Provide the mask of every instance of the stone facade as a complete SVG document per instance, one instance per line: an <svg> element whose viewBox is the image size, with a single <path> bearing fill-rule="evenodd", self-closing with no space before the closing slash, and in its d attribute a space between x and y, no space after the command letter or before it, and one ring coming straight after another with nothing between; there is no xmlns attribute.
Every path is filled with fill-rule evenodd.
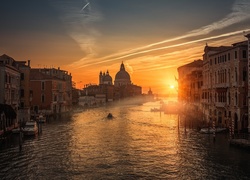
<svg viewBox="0 0 250 180"><path fill-rule="evenodd" d="M248 73L247 72L248 78L247 87L248 93L247 99L248 107L248 111L247 109L248 117L248 131L250 134L250 115L249 117L250 111L250 34L247 34L246 37L248 40L247 42L248 46L247 50L248 54L247 61L248 69L247 67Z"/></svg>
<svg viewBox="0 0 250 180"><path fill-rule="evenodd" d="M36 113L42 112L46 114L51 114L51 113L55 114L67 112L71 111L72 105L72 78L70 74L63 70L53 68L49 69L45 68L43 69L31 69L30 84L30 88L32 96L31 104L31 108L35 114Z"/></svg>
<svg viewBox="0 0 250 180"><path fill-rule="evenodd" d="M203 61L201 60L195 60L195 61L188 64L182 66L177 69L178 71L179 76L178 83L178 98L179 102L187 102L197 106L199 106L201 97L202 76L202 69Z"/></svg>
<svg viewBox="0 0 250 180"><path fill-rule="evenodd" d="M250 130L250 120L248 115L250 112L249 106L250 102L249 97L249 89L250 85L249 76L249 67L250 61L249 52L249 40L246 41L235 43L230 46L226 46L214 47L206 45L204 51L202 65L198 64L194 62L178 68L179 78L179 93L178 91L179 100L196 106L199 111L203 114L203 119L210 125L228 128L233 135L236 132L245 132ZM249 39L249 35L246 37Z"/></svg>
<svg viewBox="0 0 250 180"><path fill-rule="evenodd" d="M247 45L246 41L243 42L236 43L231 46L227 46L215 47L206 46L204 50L203 61L203 72L202 101L202 110L205 116L205 118L208 122L213 123L217 126L228 127L232 132L246 130L248 125L247 118L247 50Z"/></svg>
<svg viewBox="0 0 250 180"><path fill-rule="evenodd" d="M18 123L18 113L20 98L19 100L20 82L20 72L18 66L18 65L14 59L4 54L4 55L0 56L0 103L1 107L0 111L0 135L7 131L9 131L15 127Z"/></svg>

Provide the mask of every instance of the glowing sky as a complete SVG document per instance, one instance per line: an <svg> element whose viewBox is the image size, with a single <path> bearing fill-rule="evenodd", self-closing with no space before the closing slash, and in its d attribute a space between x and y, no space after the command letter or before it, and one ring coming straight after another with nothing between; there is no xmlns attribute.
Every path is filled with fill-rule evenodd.
<svg viewBox="0 0 250 180"><path fill-rule="evenodd" d="M236 42L245 40L243 31L250 32L250 0L244 0L45 0L41 1L27 0L23 1L17 0L1 0L0 21L1 25L0 32L0 55L6 54L17 60L31 60L31 67L59 67L72 73L73 79L79 88L88 83L97 84L99 72L108 70L113 79L119 70L122 60L126 69L130 74L133 83L142 86L143 92L147 92L150 86L154 93L167 93L171 85L176 85L175 76L178 77L177 68L194 60L202 58L203 50L206 43L211 46L230 45Z"/></svg>

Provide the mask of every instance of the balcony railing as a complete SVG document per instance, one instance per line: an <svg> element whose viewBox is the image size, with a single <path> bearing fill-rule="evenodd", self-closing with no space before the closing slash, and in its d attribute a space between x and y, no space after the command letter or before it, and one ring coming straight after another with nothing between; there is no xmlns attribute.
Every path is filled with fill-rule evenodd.
<svg viewBox="0 0 250 180"><path fill-rule="evenodd" d="M216 102L215 105L217 107L225 107L226 105L226 103L224 102Z"/></svg>

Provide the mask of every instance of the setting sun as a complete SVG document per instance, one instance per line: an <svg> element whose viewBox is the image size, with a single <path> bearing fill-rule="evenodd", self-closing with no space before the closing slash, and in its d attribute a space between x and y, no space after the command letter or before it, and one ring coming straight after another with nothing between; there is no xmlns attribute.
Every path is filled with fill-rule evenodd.
<svg viewBox="0 0 250 180"><path fill-rule="evenodd" d="M170 89L174 89L174 85L170 85Z"/></svg>

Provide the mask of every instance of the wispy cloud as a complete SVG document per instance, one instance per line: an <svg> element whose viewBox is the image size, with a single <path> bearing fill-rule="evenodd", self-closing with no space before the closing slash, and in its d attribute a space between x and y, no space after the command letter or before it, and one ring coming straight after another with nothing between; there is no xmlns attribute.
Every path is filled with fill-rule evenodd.
<svg viewBox="0 0 250 180"><path fill-rule="evenodd" d="M95 28L92 25L93 22L97 22L101 20L102 19L102 15L97 11L92 8L91 1L86 0L84 1L80 0L70 1L70 2L66 0L59 0L51 2L54 6L55 8L59 9L61 19L64 24L66 29L68 33L78 44L83 51L85 56L91 55L96 53L95 49L96 47L96 41L100 35L100 32Z"/></svg>
<svg viewBox="0 0 250 180"><path fill-rule="evenodd" d="M129 57L134 55L141 54L163 49L180 46L184 45L201 41L214 39L238 34L243 32L244 31L249 31L250 29L246 29L233 32L226 33L221 35L204 38L191 41L173 45L160 47L158 48L151 48L160 45L177 41L192 37L195 37L208 34L215 30L217 30L222 29L234 24L241 22L245 20L250 19L250 1L246 0L237 0L234 4L232 8L232 12L229 14L224 18L211 24L197 29L189 32L185 35L169 39L154 43L125 52L123 56L117 57L117 59L121 59Z"/></svg>
<svg viewBox="0 0 250 180"><path fill-rule="evenodd" d="M232 12L220 20L206 26L196 29L192 31L188 32L184 35L169 39L150 44L136 48L117 53L112 54L105 57L100 58L91 56L90 60L87 56L79 61L72 64L73 68L74 67L80 68L99 64L111 62L115 62L119 60L127 60L132 58L136 56L136 57L141 56L145 56L145 54L151 53L156 51L160 51L172 48L175 48L201 42L206 42L206 41L218 39L236 35L241 35L243 31L250 31L250 29L242 29L217 35L208 35L216 30L224 29L230 26L244 21L250 19L250 15L249 11L250 7L250 1L246 0L236 0L232 7ZM82 41L81 45L85 49L88 47L94 47L94 40L90 38L90 39L85 38L84 43ZM86 47L83 44L87 42L92 43L92 45L86 45ZM82 38L76 37L77 41ZM95 52L89 50L92 54ZM97 37L95 36L88 36L91 37Z"/></svg>
<svg viewBox="0 0 250 180"><path fill-rule="evenodd" d="M171 45L163 46L155 48L147 49L135 52L130 53L131 51L120 53L122 54L115 54L102 58L95 58L95 62L94 59L90 59L89 62L86 57L79 61L74 63L73 66L77 64L77 68L87 67L88 66L100 64L104 63L111 62L119 60L124 59L138 55L140 55L156 51L169 49L171 48L175 48L192 44L202 42L204 42L215 39L223 38L227 37L241 34L243 37L243 31L250 31L250 27L249 29L240 30L227 33L214 36L211 36L204 38L197 39L180 43L173 44Z"/></svg>

